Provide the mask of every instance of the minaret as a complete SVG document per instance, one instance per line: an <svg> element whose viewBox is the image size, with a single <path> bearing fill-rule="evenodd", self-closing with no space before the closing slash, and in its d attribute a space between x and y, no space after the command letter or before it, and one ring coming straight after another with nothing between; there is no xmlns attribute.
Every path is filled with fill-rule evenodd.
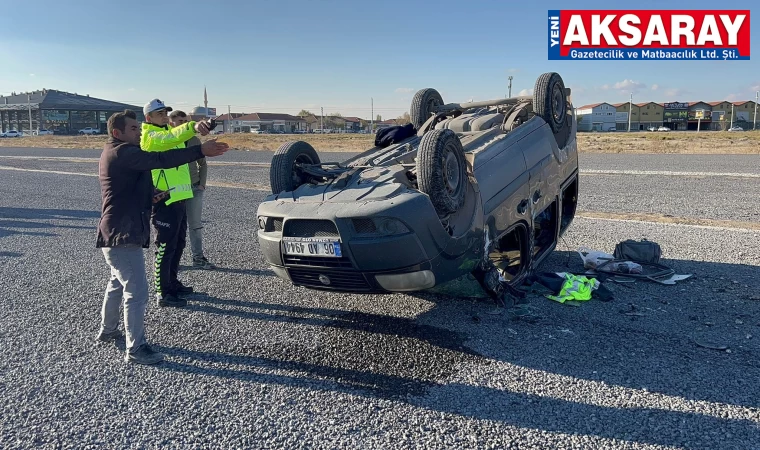
<svg viewBox="0 0 760 450"><path fill-rule="evenodd" d="M205 114L208 118L208 105L207 96L206 87L204 84L204 102Z"/></svg>

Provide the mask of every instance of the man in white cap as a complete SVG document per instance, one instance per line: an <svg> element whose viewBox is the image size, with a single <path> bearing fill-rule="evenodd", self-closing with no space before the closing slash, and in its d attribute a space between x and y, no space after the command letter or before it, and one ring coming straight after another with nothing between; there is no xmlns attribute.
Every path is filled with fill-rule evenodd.
<svg viewBox="0 0 760 450"><path fill-rule="evenodd" d="M184 285L178 280L179 263L186 244L187 224L186 206L185 201L193 197L191 178L188 163L169 169L158 169L152 170L153 183L155 188L162 191L169 191L169 198L159 202L153 206L152 223L156 231L155 244L156 248L154 265L155 275L155 287L159 306L183 307L188 303L181 295L193 292L192 288ZM179 148L185 148L185 142L197 133L203 136L207 135L211 129L210 123L203 121L198 122L192 121L173 128L169 126L168 112L173 110L158 99L154 99L144 106L145 121L142 125L141 149L148 152L161 152Z"/></svg>

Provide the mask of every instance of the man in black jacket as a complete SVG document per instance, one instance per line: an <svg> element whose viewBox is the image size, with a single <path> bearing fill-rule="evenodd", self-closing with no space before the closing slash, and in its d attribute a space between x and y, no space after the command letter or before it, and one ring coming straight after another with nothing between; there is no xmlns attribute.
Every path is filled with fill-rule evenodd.
<svg viewBox="0 0 760 450"><path fill-rule="evenodd" d="M163 355L153 350L147 343L145 337L144 318L148 300L148 285L143 250L150 245L150 221L152 202L161 201L169 193L154 191L150 170L175 167L205 157L219 156L227 151L228 145L212 140L198 146L164 152L143 152L140 147L141 128L133 111L126 110L112 115L108 121L109 138L100 157L99 172L102 200L101 217L98 226L96 247L102 249L106 261L110 267L111 274L106 290L101 311L102 320L98 339L107 342L121 337L118 327L120 306L123 300L126 338L126 361L144 364L155 364L163 361Z"/></svg>

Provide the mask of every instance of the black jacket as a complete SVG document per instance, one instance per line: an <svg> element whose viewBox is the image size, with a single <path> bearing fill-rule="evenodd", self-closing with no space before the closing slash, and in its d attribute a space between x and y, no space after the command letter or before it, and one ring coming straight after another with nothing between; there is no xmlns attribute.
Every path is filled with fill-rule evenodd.
<svg viewBox="0 0 760 450"><path fill-rule="evenodd" d="M109 138L100 157L99 166L99 175L102 203L101 217L98 226L96 247L141 246L148 249L150 242L150 219L154 190L151 174L152 169L169 168L176 167L204 157L199 145L186 148L160 152L145 152L137 145L127 143L113 138Z"/></svg>

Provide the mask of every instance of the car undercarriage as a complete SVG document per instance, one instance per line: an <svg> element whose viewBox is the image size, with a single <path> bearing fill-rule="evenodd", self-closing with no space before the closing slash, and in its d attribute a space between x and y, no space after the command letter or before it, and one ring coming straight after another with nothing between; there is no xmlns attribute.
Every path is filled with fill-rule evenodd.
<svg viewBox="0 0 760 450"><path fill-rule="evenodd" d="M418 91L411 105L412 123L403 130L400 126L390 132L413 131L394 140L376 141L376 146L343 162L322 162L312 146L303 140L286 143L274 154L270 171L271 195L258 207L259 241L264 258L280 277L309 288L359 292L402 292L425 290L470 273L493 298L501 299L526 277L555 247L557 238L567 229L576 211L578 169L575 135L577 126L568 90L557 73L547 73L538 78L533 95L478 102L445 104L437 91L429 88Z"/></svg>

